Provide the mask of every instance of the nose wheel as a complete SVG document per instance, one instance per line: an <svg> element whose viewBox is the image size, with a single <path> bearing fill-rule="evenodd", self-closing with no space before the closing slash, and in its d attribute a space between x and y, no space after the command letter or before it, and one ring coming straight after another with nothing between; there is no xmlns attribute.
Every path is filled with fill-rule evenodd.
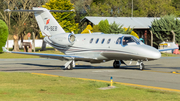
<svg viewBox="0 0 180 101"><path fill-rule="evenodd" d="M144 70L145 67L142 61L138 61L139 63L139 68L140 70Z"/></svg>
<svg viewBox="0 0 180 101"><path fill-rule="evenodd" d="M116 59L113 63L113 67L116 68L120 68L121 62L122 61L117 61Z"/></svg>

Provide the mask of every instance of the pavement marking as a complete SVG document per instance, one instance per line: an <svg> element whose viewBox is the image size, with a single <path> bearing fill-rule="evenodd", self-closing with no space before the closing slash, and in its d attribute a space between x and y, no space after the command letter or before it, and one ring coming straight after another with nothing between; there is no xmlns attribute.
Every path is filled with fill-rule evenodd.
<svg viewBox="0 0 180 101"><path fill-rule="evenodd" d="M54 77L59 77L61 76L55 75L48 74L40 73L30 73L32 74L41 75Z"/></svg>
<svg viewBox="0 0 180 101"><path fill-rule="evenodd" d="M160 90L169 91L180 92L180 90L176 89L165 88L159 87L150 86L135 84L127 83L117 82L113 82L115 83L124 85L138 87L147 88ZM110 81L100 80L93 79L83 78L76 78L78 79L90 81L96 81L100 82L111 83ZM45 76L58 77L64 77L66 76L61 76L48 74L40 73L32 73L30 74L41 75ZM74 78L76 77L72 77L70 78Z"/></svg>
<svg viewBox="0 0 180 101"><path fill-rule="evenodd" d="M142 70L145 71L153 72L166 73L171 73L176 74L180 74L180 73L179 73L175 71L169 72L159 71L147 70Z"/></svg>

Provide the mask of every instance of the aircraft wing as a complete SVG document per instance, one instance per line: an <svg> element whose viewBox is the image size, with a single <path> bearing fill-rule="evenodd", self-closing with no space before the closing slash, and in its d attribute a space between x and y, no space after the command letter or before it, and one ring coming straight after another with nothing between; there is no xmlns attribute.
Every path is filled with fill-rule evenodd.
<svg viewBox="0 0 180 101"><path fill-rule="evenodd" d="M74 56L68 55L54 54L40 53L32 53L28 52L30 53L26 52L17 52L9 51L4 47L3 46L3 51L7 53L11 53L20 54L30 55L39 56L45 58L49 58L63 60L73 60L71 59L78 60L97 60L94 58L80 56Z"/></svg>
<svg viewBox="0 0 180 101"><path fill-rule="evenodd" d="M166 51L171 50L178 49L180 48L169 48L165 49L157 49L161 52L162 51Z"/></svg>
<svg viewBox="0 0 180 101"><path fill-rule="evenodd" d="M180 48L175 44L173 43L172 42L171 47L162 49L158 49L160 52L163 51L171 50L178 49Z"/></svg>

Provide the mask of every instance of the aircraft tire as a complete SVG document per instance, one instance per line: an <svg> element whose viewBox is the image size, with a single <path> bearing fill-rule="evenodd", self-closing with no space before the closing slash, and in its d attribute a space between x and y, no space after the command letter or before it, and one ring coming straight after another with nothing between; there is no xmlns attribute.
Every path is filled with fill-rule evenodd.
<svg viewBox="0 0 180 101"><path fill-rule="evenodd" d="M67 68L69 70L73 70L73 67L71 63Z"/></svg>
<svg viewBox="0 0 180 101"><path fill-rule="evenodd" d="M115 60L113 63L113 67L117 69L118 68L120 68L120 62Z"/></svg>
<svg viewBox="0 0 180 101"><path fill-rule="evenodd" d="M145 67L143 63L141 62L139 66L140 70L144 70Z"/></svg>

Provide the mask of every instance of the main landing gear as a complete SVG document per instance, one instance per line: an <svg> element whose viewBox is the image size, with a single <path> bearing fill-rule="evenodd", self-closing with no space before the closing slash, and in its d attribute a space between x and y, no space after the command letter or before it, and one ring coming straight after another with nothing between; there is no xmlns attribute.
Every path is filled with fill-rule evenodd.
<svg viewBox="0 0 180 101"><path fill-rule="evenodd" d="M125 64L127 67L127 64L122 60L115 60L113 63L113 67L116 68L120 68L121 63L122 64Z"/></svg>
<svg viewBox="0 0 180 101"><path fill-rule="evenodd" d="M118 68L120 68L121 62L120 60L115 60L113 63L113 67L117 69Z"/></svg>
<svg viewBox="0 0 180 101"><path fill-rule="evenodd" d="M70 60L72 61L68 61L64 66L65 66L65 69L70 70L74 69L72 68L75 67L75 61L74 60Z"/></svg>

